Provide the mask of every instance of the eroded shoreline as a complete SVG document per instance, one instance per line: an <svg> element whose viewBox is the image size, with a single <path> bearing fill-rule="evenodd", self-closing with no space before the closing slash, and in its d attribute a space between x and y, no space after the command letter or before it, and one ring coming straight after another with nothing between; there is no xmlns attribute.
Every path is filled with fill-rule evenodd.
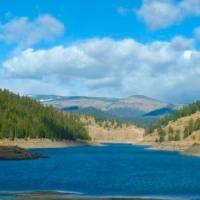
<svg viewBox="0 0 200 200"><path fill-rule="evenodd" d="M46 148L60 148L76 146L94 145L101 145L98 143L87 141L80 141L82 140L73 141L65 140L59 141L47 139L17 139L13 140L5 139L1 139L0 142L0 146L17 146L21 148L28 149Z"/></svg>
<svg viewBox="0 0 200 200"><path fill-rule="evenodd" d="M145 142L140 144L148 146L147 149L153 150L170 151L174 152L178 152L184 155L191 156L200 157L200 145L199 143L185 142L179 142L171 141L173 142L157 143L151 143Z"/></svg>
<svg viewBox="0 0 200 200"><path fill-rule="evenodd" d="M68 147L85 146L103 146L105 143L110 144L114 143L119 144L127 144L134 145L147 146L147 149L154 150L170 151L174 151L179 152L185 155L198 156L200 156L200 144L198 144L190 142L174 142L176 141L169 142L159 143L147 141L139 141L141 142L135 141L127 141L122 140L122 141L117 140L117 141L113 140L109 140L89 141L70 141L66 140L58 141L53 141L49 139L26 139L28 140L22 139L17 139L13 140L5 139L0 139L0 147L9 146L17 146L24 149L29 149L50 148L64 148Z"/></svg>

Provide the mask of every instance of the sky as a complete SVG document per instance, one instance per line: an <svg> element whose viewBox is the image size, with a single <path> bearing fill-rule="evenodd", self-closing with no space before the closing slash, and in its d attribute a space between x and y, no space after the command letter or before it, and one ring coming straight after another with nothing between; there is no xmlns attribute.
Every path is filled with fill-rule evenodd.
<svg viewBox="0 0 200 200"><path fill-rule="evenodd" d="M0 88L6 88L19 94L47 94L89 96L124 97L135 95L143 95L173 103L188 103L200 99L200 0L194 0L70 0L0 0Z"/></svg>

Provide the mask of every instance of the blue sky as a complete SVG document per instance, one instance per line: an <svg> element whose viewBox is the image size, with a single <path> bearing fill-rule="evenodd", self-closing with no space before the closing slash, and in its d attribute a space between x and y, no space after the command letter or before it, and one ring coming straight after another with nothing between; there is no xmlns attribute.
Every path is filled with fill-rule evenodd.
<svg viewBox="0 0 200 200"><path fill-rule="evenodd" d="M194 0L70 0L28 0L0 0L0 7L0 87L24 94L49 94L72 95L105 96L123 97L135 94L141 94L167 101L183 103L200 99L200 68L199 64L200 58L199 46L200 38L200 0Z"/></svg>
<svg viewBox="0 0 200 200"><path fill-rule="evenodd" d="M134 14L134 10L137 11L142 5L142 0L83 0L61 0L57 1L53 0L46 0L42 1L34 0L25 1L17 0L1 0L0 5L1 23L5 23L10 19L17 17L25 16L32 20L43 14L50 14L62 22L66 28L66 33L63 42L93 37L102 37L123 38L132 37L137 40L142 42L146 42L158 39L169 39L180 34L188 37L192 37L192 30L199 25L199 17L194 17L185 20L187 23L179 23L161 30L151 31L147 28L140 18L139 18ZM117 11L121 8L126 9L125 14L121 14Z"/></svg>

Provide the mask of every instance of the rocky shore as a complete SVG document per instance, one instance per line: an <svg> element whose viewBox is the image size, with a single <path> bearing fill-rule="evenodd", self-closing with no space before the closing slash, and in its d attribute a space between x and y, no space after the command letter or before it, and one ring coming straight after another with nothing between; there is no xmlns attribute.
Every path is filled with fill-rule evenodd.
<svg viewBox="0 0 200 200"><path fill-rule="evenodd" d="M46 156L40 154L31 152L32 151L25 150L16 146L0 146L0 160L22 160L33 159L42 158Z"/></svg>
<svg viewBox="0 0 200 200"><path fill-rule="evenodd" d="M186 155L195 156L198 156L199 158L200 154L200 144L195 144L197 143L194 144L188 148L184 151L182 152Z"/></svg>

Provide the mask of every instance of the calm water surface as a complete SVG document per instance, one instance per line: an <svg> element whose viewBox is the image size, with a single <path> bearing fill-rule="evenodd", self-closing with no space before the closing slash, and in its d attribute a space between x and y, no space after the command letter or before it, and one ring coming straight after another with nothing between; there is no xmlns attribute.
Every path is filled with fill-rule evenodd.
<svg viewBox="0 0 200 200"><path fill-rule="evenodd" d="M48 155L49 158L35 160L19 161L0 161L0 191L29 191L44 190L72 191L83 195L102 196L151 196L177 198L184 199L200 199L200 158L184 156L178 153L148 150L141 146L134 146L126 144L110 144L102 147L75 147L56 149L38 149L33 151Z"/></svg>

